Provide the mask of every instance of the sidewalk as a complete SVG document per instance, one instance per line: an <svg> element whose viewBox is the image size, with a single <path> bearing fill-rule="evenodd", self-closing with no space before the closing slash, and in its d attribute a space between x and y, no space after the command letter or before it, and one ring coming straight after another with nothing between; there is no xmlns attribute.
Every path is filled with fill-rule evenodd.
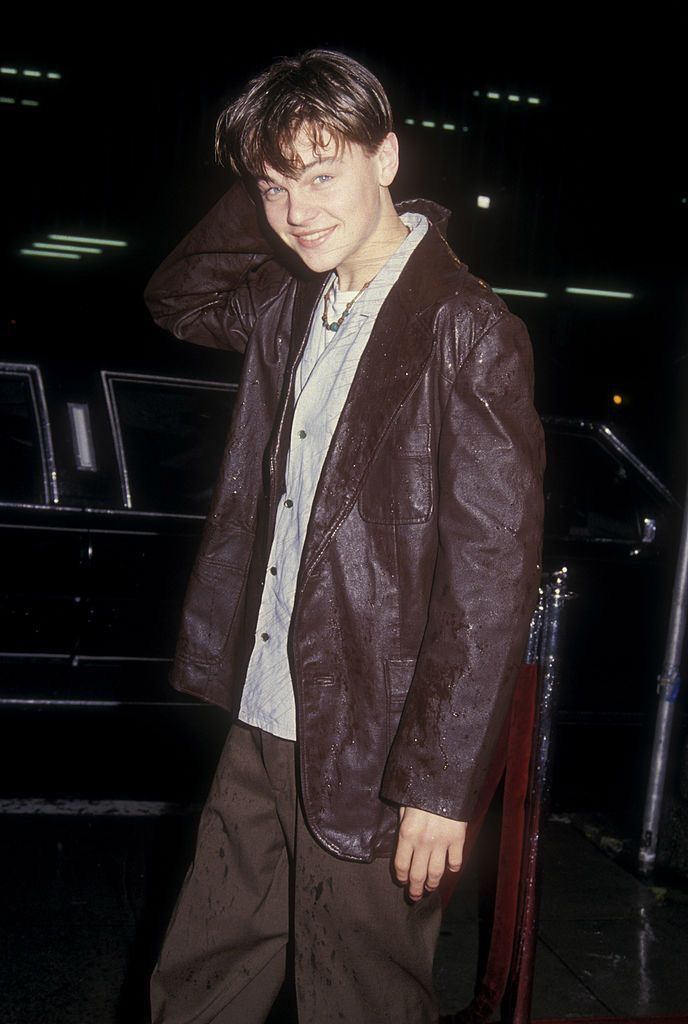
<svg viewBox="0 0 688 1024"><path fill-rule="evenodd" d="M145 998L147 975L191 851L193 835L188 818L57 817L6 815L2 816L2 920L0 924L0 1022L12 1024L144 1024ZM532 1017L580 1017L676 1014L688 1011L688 902L645 886L603 854L578 831L564 822L549 822L543 838L543 897ZM476 864L469 867L446 916L436 966L443 1013L455 1011L471 999L478 943Z"/></svg>
<svg viewBox="0 0 688 1024"><path fill-rule="evenodd" d="M533 1018L632 1016L688 1013L688 899L646 886L614 862L568 823L549 821L543 836L542 897L533 1002ZM466 894L457 893L447 915L445 929L437 959L438 983L444 1013L453 1012L470 1001L477 938L476 887L468 885Z"/></svg>

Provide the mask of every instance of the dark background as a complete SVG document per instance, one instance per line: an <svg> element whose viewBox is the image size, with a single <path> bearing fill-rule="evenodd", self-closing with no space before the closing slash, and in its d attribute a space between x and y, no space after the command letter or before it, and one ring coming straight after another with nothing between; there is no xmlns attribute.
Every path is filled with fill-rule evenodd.
<svg viewBox="0 0 688 1024"><path fill-rule="evenodd" d="M1 66L18 68L19 75L0 74L0 115L4 142L2 344L7 355L116 353L162 367L179 346L152 327L140 297L146 280L160 259L226 188L229 176L213 160L213 127L223 103L277 55L317 46L343 49L372 67L388 87L397 118L403 160L394 198L424 195L452 208L450 239L459 256L494 286L547 292L547 299L505 296L511 308L528 322L536 352L538 403L541 412L598 417L610 421L680 495L685 477L686 267L684 245L688 207L685 157L685 21L678 5L661 5L634 17L626 6L607 4L552 9L491 7L393 20L389 10L250 10L211 16L205 8L178 18L162 13L153 29L114 9L99 23L60 20L41 22L5 35ZM52 232L127 240L127 247L72 261L19 255ZM567 295L570 286L631 292L628 300ZM208 372L223 372L222 355L191 352L181 358L207 361ZM478 194L491 197L490 209L477 208ZM41 78L22 75L24 69L41 70ZM386 27L372 28L372 19L385 19Z"/></svg>
<svg viewBox="0 0 688 1024"><path fill-rule="evenodd" d="M679 5L579 4L393 8L249 6L219 14L210 6L61 8L49 17L38 8L4 14L0 67L17 69L18 75L0 74L0 136L2 140L0 346L3 359L38 363L55 389L51 372L88 375L92 366L166 373L187 369L210 379L232 378L237 365L224 355L176 342L153 326L141 299L145 283L160 260L226 189L229 177L212 159L216 115L247 79L278 56L318 46L342 49L371 67L387 86L397 118L403 160L394 198L429 197L453 209L449 240L462 260L495 287L547 292L546 299L504 296L529 327L534 344L540 412L605 419L682 499L688 465L686 395L688 353L685 14ZM192 830L187 819L115 820L105 817L6 818L0 870L6 894L3 1020L56 1020L142 1020L131 1007L145 1005L146 978L191 848ZM644 602L602 562L592 569L617 587L602 588L591 571L593 599L570 604L572 646L601 663L581 691L580 704L591 713L559 722L559 808L633 808L623 835L638 837L655 703L653 680L659 665L674 552L663 548ZM629 1008L637 987L651 994L650 1013L684 1008L682 993L672 1003L666 972L682 962L680 921L670 903L668 924L617 875L594 874L590 849L569 873L561 865L580 855L568 831L545 867L545 909L537 1017ZM184 707L114 709L18 709L5 727L5 795L60 796L66 770L76 796L169 796L170 765L179 765L195 794L202 774L189 751L202 749L207 727ZM120 239L128 245L74 261L20 255L53 233ZM688 875L688 799L672 825L674 865ZM570 295L567 286L632 292L628 300ZM627 623L621 588L641 621L653 619L644 633ZM616 1002L597 983L600 974L624 992ZM606 615L616 607L615 634L605 647ZM656 641L636 659L634 649L650 632ZM598 619L597 642L577 627ZM597 704L619 711L613 728ZM447 964L472 962L452 948ZM477 208L477 195L491 196L490 209ZM605 694L590 695L606 672ZM157 741L167 757L146 756ZM175 780L174 799L187 797Z"/></svg>

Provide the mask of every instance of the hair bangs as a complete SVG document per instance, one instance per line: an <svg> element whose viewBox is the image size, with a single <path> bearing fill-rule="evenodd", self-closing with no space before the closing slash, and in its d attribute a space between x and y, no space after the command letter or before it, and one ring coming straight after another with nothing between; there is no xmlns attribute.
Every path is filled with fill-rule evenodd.
<svg viewBox="0 0 688 1024"><path fill-rule="evenodd" d="M283 58L249 83L243 94L221 113L216 130L216 154L220 163L229 165L236 174L254 179L266 178L272 170L291 178L297 175L304 164L297 152L297 142L305 134L316 154L334 139L337 152L348 143L360 144L370 153L374 152L392 127L392 117L388 99L378 80L366 69L349 57L329 51L311 51L299 58Z"/></svg>

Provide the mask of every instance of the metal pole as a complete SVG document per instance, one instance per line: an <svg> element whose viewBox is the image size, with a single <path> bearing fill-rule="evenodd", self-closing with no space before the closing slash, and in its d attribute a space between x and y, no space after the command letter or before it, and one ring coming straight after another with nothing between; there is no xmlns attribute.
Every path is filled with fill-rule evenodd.
<svg viewBox="0 0 688 1024"><path fill-rule="evenodd" d="M647 788L638 864L641 873L649 874L655 866L659 824L665 783L674 710L680 687L680 662L686 626L686 614L688 606L688 488L685 501L681 537L663 665L657 688L659 696L649 780Z"/></svg>
<svg viewBox="0 0 688 1024"><path fill-rule="evenodd" d="M560 678L562 621L565 602L572 596L568 586L566 566L551 574L544 588L544 599L538 609L542 624L539 657L539 703L526 808L526 833L519 885L519 916L516 940L503 1008L502 1020L511 1024L526 1024L530 1019L539 913L539 857L541 837L549 800L552 754Z"/></svg>

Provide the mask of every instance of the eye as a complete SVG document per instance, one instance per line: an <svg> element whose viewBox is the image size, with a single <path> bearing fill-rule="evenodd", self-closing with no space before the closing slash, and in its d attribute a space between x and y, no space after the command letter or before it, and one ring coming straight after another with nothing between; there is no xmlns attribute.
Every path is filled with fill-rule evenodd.
<svg viewBox="0 0 688 1024"><path fill-rule="evenodd" d="M324 184L332 180L333 176L326 174L321 174L316 176L314 180L315 184Z"/></svg>
<svg viewBox="0 0 688 1024"><path fill-rule="evenodd" d="M283 194L285 190L279 186L274 185L272 186L267 186L260 190L262 198L265 200L274 200Z"/></svg>

